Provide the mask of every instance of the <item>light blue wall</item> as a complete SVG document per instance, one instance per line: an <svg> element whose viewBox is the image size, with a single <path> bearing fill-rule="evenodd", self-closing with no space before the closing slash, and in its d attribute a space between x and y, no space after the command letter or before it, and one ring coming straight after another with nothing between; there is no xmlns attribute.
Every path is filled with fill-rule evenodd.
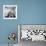
<svg viewBox="0 0 46 46"><path fill-rule="evenodd" d="M46 0L23 0L22 4L23 3L22 11L23 9L22 14L21 17L22 15L21 20L21 24L46 24Z"/></svg>
<svg viewBox="0 0 46 46"><path fill-rule="evenodd" d="M2 44L8 43L8 34L11 32L16 32L16 35L18 35L18 30L17 26L20 21L21 9L21 3L20 5L21 1L13 0L0 0L0 44L4 43ZM17 20L4 20L3 17L3 5L6 5L4 4L8 5L9 4L13 4L11 5L15 4L13 5L18 5L18 13L17 11L18 16ZM19 38L17 38L15 42L17 43L19 41L17 39Z"/></svg>
<svg viewBox="0 0 46 46"><path fill-rule="evenodd" d="M46 0L0 0L0 43L8 43L8 41L7 37L10 31L11 32L16 32L16 35L18 31L17 28L18 30L17 25L20 24L46 24ZM13 4L11 5L16 4L18 6L17 11L17 16L18 16L17 20L4 20L3 17L3 3L4 5L7 4ZM16 38L16 42L17 44L17 40Z"/></svg>

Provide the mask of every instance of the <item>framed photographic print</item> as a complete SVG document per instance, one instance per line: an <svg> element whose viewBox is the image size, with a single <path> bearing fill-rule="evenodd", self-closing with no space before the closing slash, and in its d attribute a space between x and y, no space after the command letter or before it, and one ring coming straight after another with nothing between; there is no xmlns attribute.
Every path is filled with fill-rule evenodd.
<svg viewBox="0 0 46 46"><path fill-rule="evenodd" d="M25 24L21 24L19 25L18 26L18 35L19 41L18 39L19 43L21 40L25 40L38 41L46 41L46 25L37 25Z"/></svg>
<svg viewBox="0 0 46 46"><path fill-rule="evenodd" d="M3 19L17 19L17 5L3 5Z"/></svg>

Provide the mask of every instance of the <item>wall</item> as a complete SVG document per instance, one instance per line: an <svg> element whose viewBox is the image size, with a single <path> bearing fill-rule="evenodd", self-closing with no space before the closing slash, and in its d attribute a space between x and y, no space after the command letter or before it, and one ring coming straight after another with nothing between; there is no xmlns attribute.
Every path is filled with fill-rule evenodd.
<svg viewBox="0 0 46 46"><path fill-rule="evenodd" d="M46 0L23 0L22 4L23 2L23 9L22 10L24 11L22 11L21 24L46 24Z"/></svg>
<svg viewBox="0 0 46 46"><path fill-rule="evenodd" d="M20 1L16 0L0 0L0 44L7 44L9 42L8 38L8 34L11 32L16 32L16 35L18 35L18 32L17 25L20 21L20 17L21 13L20 15L21 9L21 3L20 5L21 1L19 0ZM17 11L18 16L17 20L7 20L3 19L3 5L10 5L8 4L14 5L18 5L18 13ZM18 37L17 37L15 42L18 43Z"/></svg>
<svg viewBox="0 0 46 46"><path fill-rule="evenodd" d="M6 43L7 45L8 41L7 37L9 33L9 32L18 32L17 27L18 24L46 24L46 0L0 0L0 44L3 44L1 43L5 44ZM17 20L4 20L3 17L3 3L4 5L7 4L17 4L18 8L17 9L17 16L18 16ZM17 44L17 39L16 42ZM18 33L16 33L16 34L17 34Z"/></svg>

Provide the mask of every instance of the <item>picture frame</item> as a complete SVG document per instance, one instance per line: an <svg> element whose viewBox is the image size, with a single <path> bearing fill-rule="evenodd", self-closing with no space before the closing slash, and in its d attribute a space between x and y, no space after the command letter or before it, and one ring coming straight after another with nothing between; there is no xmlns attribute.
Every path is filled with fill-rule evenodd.
<svg viewBox="0 0 46 46"><path fill-rule="evenodd" d="M18 25L18 37L19 39L18 40L20 42L21 40L26 40L27 41L27 40L31 40L31 41L46 41L46 25L45 24L20 24ZM29 31L27 32L27 30ZM26 31L26 32L25 32ZM26 36L27 36L27 37ZM25 38L26 37L26 38Z"/></svg>
<svg viewBox="0 0 46 46"><path fill-rule="evenodd" d="M17 5L3 5L3 19L17 19Z"/></svg>

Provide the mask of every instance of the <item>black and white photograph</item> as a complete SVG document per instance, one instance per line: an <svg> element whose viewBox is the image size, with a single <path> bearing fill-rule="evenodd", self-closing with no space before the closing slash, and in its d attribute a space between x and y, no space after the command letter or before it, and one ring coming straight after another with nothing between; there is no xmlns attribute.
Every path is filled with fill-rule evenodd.
<svg viewBox="0 0 46 46"><path fill-rule="evenodd" d="M17 19L17 5L3 5L3 19Z"/></svg>
<svg viewBox="0 0 46 46"><path fill-rule="evenodd" d="M18 26L18 40L20 44L20 46L38 46L36 45L40 46L41 45L42 46L44 42L46 45L46 25L37 25L25 24L21 24L19 25Z"/></svg>

